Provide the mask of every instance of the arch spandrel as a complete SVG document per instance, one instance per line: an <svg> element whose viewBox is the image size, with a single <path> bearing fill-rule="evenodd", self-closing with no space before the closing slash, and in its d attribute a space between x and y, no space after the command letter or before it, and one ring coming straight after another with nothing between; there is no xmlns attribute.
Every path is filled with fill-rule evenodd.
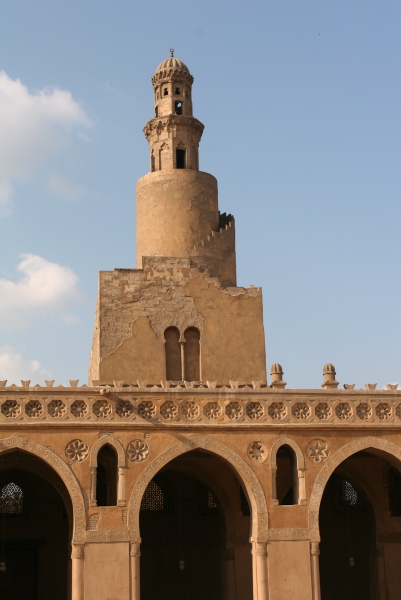
<svg viewBox="0 0 401 600"><path fill-rule="evenodd" d="M138 479L132 492L129 504L129 525L130 537L132 541L140 541L139 517L141 500L147 486L154 476L168 463L180 455L195 449L206 450L227 461L234 469L236 475L245 487L252 509L252 537L254 541L266 542L268 538L268 514L266 500L262 487L256 475L249 465L233 450L224 445L206 437L191 437L172 446L160 455L145 469Z"/></svg>
<svg viewBox="0 0 401 600"><path fill-rule="evenodd" d="M90 453L90 467L97 467L97 458L99 450L105 445L109 445L113 447L117 454L117 461L118 467L125 467L126 461L126 457L124 447L122 443L115 436L111 434L106 434L99 437L92 446Z"/></svg>
<svg viewBox="0 0 401 600"><path fill-rule="evenodd" d="M316 540L320 540L319 527L319 513L321 500L328 480L335 470L341 463L354 454L360 451L372 449L373 450L378 450L385 453L389 458L393 458L397 460L401 463L401 447L391 442L379 438L371 437L367 437L361 439L355 440L340 449L328 459L319 473L315 481L312 491L309 504L309 525L312 538Z"/></svg>
<svg viewBox="0 0 401 600"><path fill-rule="evenodd" d="M83 494L80 486L73 472L67 463L54 451L50 448L28 438L17 436L11 436L11 437L0 439L0 453L15 449L19 449L31 454L41 459L57 473L64 484L70 496L71 502L73 509L73 543L82 543L85 538L85 527L86 529L85 516L86 512Z"/></svg>
<svg viewBox="0 0 401 600"><path fill-rule="evenodd" d="M286 437L282 437L276 441L273 445L271 449L270 456L270 460L272 468L277 468L277 452L281 446L286 445L290 447L294 452L296 457L297 465L298 470L305 470L305 459L302 451L299 445L295 441L290 438Z"/></svg>

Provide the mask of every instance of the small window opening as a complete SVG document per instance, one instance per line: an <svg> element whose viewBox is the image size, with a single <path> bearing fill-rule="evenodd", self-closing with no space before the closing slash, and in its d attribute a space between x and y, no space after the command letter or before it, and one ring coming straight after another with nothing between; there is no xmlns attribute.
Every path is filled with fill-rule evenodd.
<svg viewBox="0 0 401 600"><path fill-rule="evenodd" d="M181 92L179 87L176 87L175 89L175 93L176 95L180 95Z"/></svg>
<svg viewBox="0 0 401 600"><path fill-rule="evenodd" d="M168 94L168 88L164 88L163 93L164 96L167 96Z"/></svg>
<svg viewBox="0 0 401 600"><path fill-rule="evenodd" d="M182 149L176 149L176 168L179 169L185 169L186 167L186 151Z"/></svg>
<svg viewBox="0 0 401 600"><path fill-rule="evenodd" d="M200 335L199 330L193 327L185 329L184 335L185 339L184 354L184 377L186 381L200 381Z"/></svg>
<svg viewBox="0 0 401 600"><path fill-rule="evenodd" d="M164 511L165 507L165 501L163 492L160 486L153 480L151 480L146 489L142 498L140 510L143 511L155 511L160 512Z"/></svg>
<svg viewBox="0 0 401 600"><path fill-rule="evenodd" d="M11 482L3 487L1 491L0 500L0 514L23 514L23 492L21 488L13 482Z"/></svg>
<svg viewBox="0 0 401 600"><path fill-rule="evenodd" d="M175 101L175 114L178 115L182 115L182 108L183 106L181 101L177 101L176 103Z"/></svg>
<svg viewBox="0 0 401 600"><path fill-rule="evenodd" d="M116 450L107 444L102 447L98 454L97 460L98 464L97 469L96 494L97 506L117 506L117 481L118 467Z"/></svg>
<svg viewBox="0 0 401 600"><path fill-rule="evenodd" d="M276 458L277 462L276 483L277 493L277 497L279 505L294 505L298 503L298 491L297 487L298 482L295 453L291 447L285 444L278 449Z"/></svg>
<svg viewBox="0 0 401 600"><path fill-rule="evenodd" d="M174 327L168 327L165 332L165 342L166 364L166 379L172 381L182 381L181 351L181 347L179 341L180 335L178 329Z"/></svg>
<svg viewBox="0 0 401 600"><path fill-rule="evenodd" d="M155 158L153 154L151 157L151 172L154 172L155 170Z"/></svg>
<svg viewBox="0 0 401 600"><path fill-rule="evenodd" d="M158 117L158 106L156 106L155 109L155 117Z"/></svg>

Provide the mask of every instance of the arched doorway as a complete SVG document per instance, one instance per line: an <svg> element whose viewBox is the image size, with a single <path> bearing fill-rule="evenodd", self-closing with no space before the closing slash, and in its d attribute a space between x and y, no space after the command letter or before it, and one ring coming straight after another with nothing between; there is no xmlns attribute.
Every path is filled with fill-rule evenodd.
<svg viewBox="0 0 401 600"><path fill-rule="evenodd" d="M205 451L193 450L173 459L158 472L150 482L142 498L140 515L141 553L141 600L217 600L252 600L252 568L251 547L249 543L250 521L250 509L244 493L238 480L225 461L213 454Z"/></svg>
<svg viewBox="0 0 401 600"><path fill-rule="evenodd" d="M70 597L70 551L72 506L66 487L58 475L45 462L30 454L18 450L0 455L0 516L1 526L0 549L1 559L4 565L0 572L0 599L5 600L66 600Z"/></svg>

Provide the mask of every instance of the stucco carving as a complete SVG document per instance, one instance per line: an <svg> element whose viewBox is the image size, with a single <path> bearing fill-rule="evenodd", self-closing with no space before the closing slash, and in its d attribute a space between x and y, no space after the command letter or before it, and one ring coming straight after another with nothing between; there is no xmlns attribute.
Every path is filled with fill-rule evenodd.
<svg viewBox="0 0 401 600"><path fill-rule="evenodd" d="M129 528L131 541L140 539L139 520L139 515L141 500L148 484L163 466L180 455L194 449L205 449L226 460L233 466L239 478L245 486L252 509L252 538L262 542L267 540L268 526L268 514L265 496L259 480L249 465L237 454L226 446L206 437L189 437L173 446L154 459L143 472L138 479L130 498L129 507Z"/></svg>
<svg viewBox="0 0 401 600"><path fill-rule="evenodd" d="M319 439L315 439L310 441L307 447L307 455L310 460L316 463L320 463L325 461L328 457L329 451L329 446L327 442L323 440Z"/></svg>
<svg viewBox="0 0 401 600"><path fill-rule="evenodd" d="M81 462L87 458L89 450L87 444L81 440L75 439L68 443L65 449L65 452L68 459L74 462Z"/></svg>
<svg viewBox="0 0 401 600"><path fill-rule="evenodd" d="M248 447L247 454L250 459L254 462L259 463L263 463L267 459L268 453L266 446L261 442L256 441L251 443Z"/></svg>
<svg viewBox="0 0 401 600"><path fill-rule="evenodd" d="M128 444L127 451L127 455L130 461L135 462L142 462L148 458L149 454L149 447L147 443L141 440L137 439L132 441Z"/></svg>
<svg viewBox="0 0 401 600"><path fill-rule="evenodd" d="M328 480L336 468L347 458L353 454L362 450L375 449L383 451L396 459L401 463L401 447L382 439L373 437L366 437L354 441L348 444L339 450L330 457L324 465L316 478L312 491L309 504L309 522L312 538L320 540L319 531L319 509L323 493Z"/></svg>
<svg viewBox="0 0 401 600"><path fill-rule="evenodd" d="M118 467L125 467L126 462L125 459L125 453L124 448L121 442L111 433L106 433L99 436L93 445L90 452L90 467L97 467L97 459L98 453L102 446L107 444L111 446L116 450L118 459Z"/></svg>
<svg viewBox="0 0 401 600"><path fill-rule="evenodd" d="M260 402L251 402L247 405L246 410L247 416L252 419L259 419L263 416L264 412L264 410Z"/></svg>
<svg viewBox="0 0 401 600"><path fill-rule="evenodd" d="M53 468L63 481L69 493L73 508L73 539L78 542L83 541L85 534L85 505L84 500L80 486L73 472L67 463L57 454L53 450L25 437L14 436L0 440L0 453L9 450L16 448L23 450L36 456L41 459Z"/></svg>

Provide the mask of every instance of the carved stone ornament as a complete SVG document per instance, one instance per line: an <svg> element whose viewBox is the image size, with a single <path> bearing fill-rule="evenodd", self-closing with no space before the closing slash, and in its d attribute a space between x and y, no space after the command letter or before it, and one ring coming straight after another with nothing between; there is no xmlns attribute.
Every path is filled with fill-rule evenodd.
<svg viewBox="0 0 401 600"><path fill-rule="evenodd" d="M287 412L287 408L285 407L283 402L274 402L269 406L268 411L268 413L271 418L275 420L280 420L282 419L286 416Z"/></svg>
<svg viewBox="0 0 401 600"><path fill-rule="evenodd" d="M321 402L316 405L315 409L315 413L318 419L321 420L326 420L330 418L332 414L332 412L331 408L328 403L324 402Z"/></svg>
<svg viewBox="0 0 401 600"><path fill-rule="evenodd" d="M298 420L305 420L310 416L311 412L309 407L307 403L303 402L298 402L293 405L292 409L292 413L294 417Z"/></svg>
<svg viewBox="0 0 401 600"><path fill-rule="evenodd" d="M182 405L181 409L182 415L186 418L190 420L192 420L198 417L199 413L199 408L195 401L187 401Z"/></svg>
<svg viewBox="0 0 401 600"><path fill-rule="evenodd" d="M351 406L347 403L346 402L342 402L337 405L335 411L337 417L341 420L348 420L352 415L352 410Z"/></svg>
<svg viewBox="0 0 401 600"><path fill-rule="evenodd" d="M372 410L370 406L366 403L362 402L356 408L356 413L360 420L365 420L369 419L372 415Z"/></svg>
<svg viewBox="0 0 401 600"><path fill-rule="evenodd" d="M380 420L387 420L391 417L392 413L391 407L386 403L380 403L375 407L375 411L377 416Z"/></svg>
<svg viewBox="0 0 401 600"><path fill-rule="evenodd" d="M141 440L137 439L130 442L127 448L127 454L129 459L133 462L142 462L146 460L149 455L149 447L147 443Z"/></svg>
<svg viewBox="0 0 401 600"><path fill-rule="evenodd" d="M142 401L138 406L138 414L143 418L153 418L156 414L156 408L153 402L148 400L146 401Z"/></svg>
<svg viewBox="0 0 401 600"><path fill-rule="evenodd" d="M61 400L52 400L48 405L48 412L52 418L59 418L65 415L66 411L66 407L63 401Z"/></svg>
<svg viewBox="0 0 401 600"><path fill-rule="evenodd" d="M133 413L134 412L134 408L131 402L127 400L123 400L121 399L117 402L116 407L116 414L122 418L126 418L130 417Z"/></svg>
<svg viewBox="0 0 401 600"><path fill-rule="evenodd" d="M310 460L316 463L320 463L325 461L328 457L329 453L329 446L327 442L323 440L319 439L315 439L310 441L307 447L307 455Z"/></svg>
<svg viewBox="0 0 401 600"><path fill-rule="evenodd" d="M32 400L27 403L25 407L25 411L28 416L32 418L36 418L40 416L43 412L43 408L41 403L37 400Z"/></svg>
<svg viewBox="0 0 401 600"><path fill-rule="evenodd" d="M74 417L78 418L82 418L88 414L88 407L86 402L82 400L75 400L71 405L71 413Z"/></svg>
<svg viewBox="0 0 401 600"><path fill-rule="evenodd" d="M173 401L169 400L163 403L160 408L160 413L164 419L168 420L172 420L176 417L178 413L178 409L176 404Z"/></svg>
<svg viewBox="0 0 401 600"><path fill-rule="evenodd" d="M102 418L107 418L111 413L111 407L110 403L106 400L98 400L93 406L93 412L97 417Z"/></svg>
<svg viewBox="0 0 401 600"><path fill-rule="evenodd" d="M264 412L262 405L258 402L251 402L247 405L246 410L247 416L252 419L259 419L263 416Z"/></svg>
<svg viewBox="0 0 401 600"><path fill-rule="evenodd" d="M266 459L268 454L266 446L262 442L256 441L249 445L247 453L249 458L253 461L259 463L263 463Z"/></svg>
<svg viewBox="0 0 401 600"><path fill-rule="evenodd" d="M396 416L399 418L397 419L401 419L401 403L397 405L396 410Z"/></svg>
<svg viewBox="0 0 401 600"><path fill-rule="evenodd" d="M21 407L17 401L15 400L7 400L7 401L3 403L1 407L1 411L6 418L14 418L19 416L21 412Z"/></svg>
<svg viewBox="0 0 401 600"><path fill-rule="evenodd" d="M204 413L205 416L209 419L217 419L221 414L221 408L218 402L210 402L206 403L203 409Z"/></svg>
<svg viewBox="0 0 401 600"><path fill-rule="evenodd" d="M225 408L226 415L231 419L234 420L239 419L242 415L243 411L241 405L237 402L230 402Z"/></svg>
<svg viewBox="0 0 401 600"><path fill-rule="evenodd" d="M69 442L65 448L65 452L68 459L74 462L81 462L87 458L88 454L88 446L83 440L76 439Z"/></svg>

